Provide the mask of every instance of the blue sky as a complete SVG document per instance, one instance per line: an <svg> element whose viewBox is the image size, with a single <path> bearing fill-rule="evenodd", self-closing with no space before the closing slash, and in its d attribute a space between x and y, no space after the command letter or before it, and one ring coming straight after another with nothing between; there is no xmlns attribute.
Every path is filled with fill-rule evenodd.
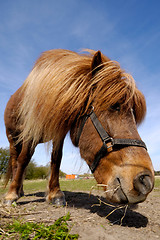
<svg viewBox="0 0 160 240"><path fill-rule="evenodd" d="M8 142L5 133L5 129L3 119L4 110L7 102L12 94L20 87L32 68L35 61L43 51L56 48L61 48L79 51L84 48L89 48L102 51L106 55L112 59L119 61L121 65L125 70L133 75L140 90L144 93L147 103L147 115L145 120L139 128L139 132L143 140L146 142L155 170L160 170L160 123L160 56L160 13L159 15L160 4L160 0L117 0L113 1L107 0L44 0L6 0L0 2L0 103L0 147L8 147ZM80 157L78 149L73 147L68 134L65 141L63 157L61 170L67 173L80 173L88 171L88 167ZM50 159L50 151L49 154L43 144L38 146L33 157L38 165L44 165L48 163Z"/></svg>

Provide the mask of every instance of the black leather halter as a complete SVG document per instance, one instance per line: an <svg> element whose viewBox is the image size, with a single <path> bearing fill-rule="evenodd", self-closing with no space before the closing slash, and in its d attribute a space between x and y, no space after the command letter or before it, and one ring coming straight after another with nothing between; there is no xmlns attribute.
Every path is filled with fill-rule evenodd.
<svg viewBox="0 0 160 240"><path fill-rule="evenodd" d="M114 150L125 147L131 146L142 147L146 149L147 151L147 148L145 144L142 140L132 139L115 139L109 136L109 134L107 133L98 119L95 113L92 108L92 111L84 117L78 132L78 134L76 139L76 143L78 147L79 140L84 126L88 118L90 117L91 120L101 139L103 144L101 148L97 153L93 162L90 167L90 168L92 172L93 173L97 167L101 159L102 158L108 153L113 150Z"/></svg>

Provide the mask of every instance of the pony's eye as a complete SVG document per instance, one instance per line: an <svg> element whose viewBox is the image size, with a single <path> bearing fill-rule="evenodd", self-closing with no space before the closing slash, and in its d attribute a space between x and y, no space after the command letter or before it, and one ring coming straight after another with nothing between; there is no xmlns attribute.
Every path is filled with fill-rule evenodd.
<svg viewBox="0 0 160 240"><path fill-rule="evenodd" d="M112 105L111 106L110 108L115 111L120 111L121 106L120 105L118 102Z"/></svg>

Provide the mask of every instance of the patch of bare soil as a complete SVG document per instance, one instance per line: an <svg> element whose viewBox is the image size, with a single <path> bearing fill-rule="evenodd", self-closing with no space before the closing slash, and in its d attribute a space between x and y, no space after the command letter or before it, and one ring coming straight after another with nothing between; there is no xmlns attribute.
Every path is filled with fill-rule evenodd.
<svg viewBox="0 0 160 240"><path fill-rule="evenodd" d="M151 240L160 239L160 191L155 191L151 193L146 201L140 204L135 209L124 207L115 211L113 207L110 206L99 202L97 192L92 193L91 195L87 192L66 192L65 193L67 203L67 207L63 207L57 208L52 205L45 202L44 192L38 192L33 194L29 194L22 198L17 202L17 206L13 207L4 207L0 206L0 216L1 226L7 222L11 221L12 218L20 218L29 221L43 222L47 224L53 224L54 221L60 217L70 212L71 216L72 233L77 233L80 235L79 239L88 240L124 240L128 239L133 240L144 240L148 239ZM106 200L102 197L100 197L102 201ZM107 214L108 218L106 219Z"/></svg>

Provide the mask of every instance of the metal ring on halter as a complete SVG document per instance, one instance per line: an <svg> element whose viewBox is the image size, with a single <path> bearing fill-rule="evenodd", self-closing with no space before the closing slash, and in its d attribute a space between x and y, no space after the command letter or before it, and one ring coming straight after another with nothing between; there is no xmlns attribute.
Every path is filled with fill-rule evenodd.
<svg viewBox="0 0 160 240"><path fill-rule="evenodd" d="M94 110L94 106L91 105L91 111L87 114L86 114L88 117L92 114Z"/></svg>
<svg viewBox="0 0 160 240"><path fill-rule="evenodd" d="M107 145L107 149L112 148L114 145L114 139L111 137L104 139L104 143ZM106 144L110 143L112 145L109 146Z"/></svg>

